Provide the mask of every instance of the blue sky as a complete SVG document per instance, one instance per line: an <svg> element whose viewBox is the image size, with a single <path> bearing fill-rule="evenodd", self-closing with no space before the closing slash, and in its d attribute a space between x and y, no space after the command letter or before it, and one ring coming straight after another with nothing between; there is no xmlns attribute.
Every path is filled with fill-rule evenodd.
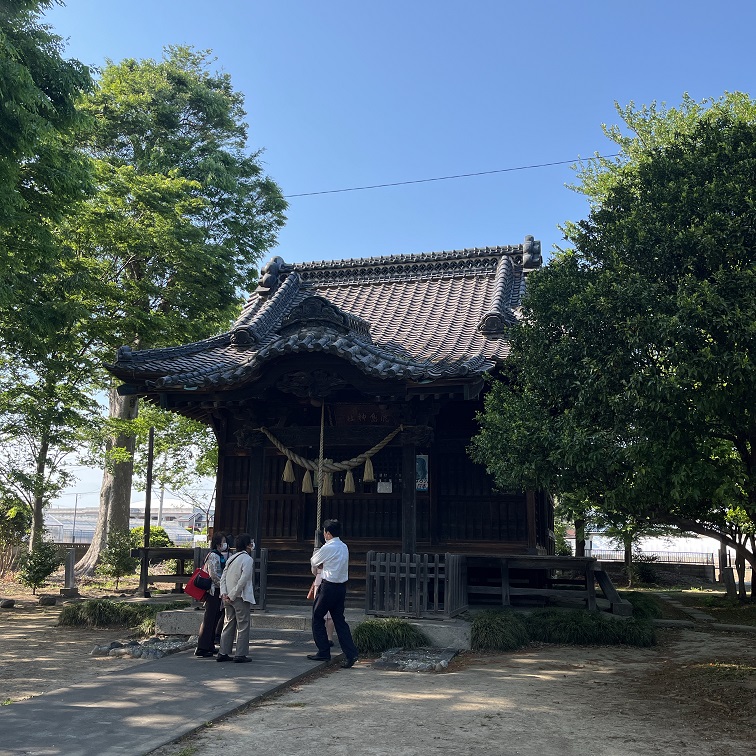
<svg viewBox="0 0 756 756"><path fill-rule="evenodd" d="M263 148L266 169L288 195L569 161L614 149L602 135L601 124L619 122L613 104L664 102L676 106L685 91L698 100L732 91L756 92L753 31L756 27L756 2L741 0L716 4L697 0L573 1L413 0L373 2L313 0L70 0L48 12L46 19L67 42L66 55L95 66L125 58L160 58L164 45L185 44L211 50L246 99L251 149ZM527 233L542 241L545 253L562 243L558 225L587 215L585 198L565 187L575 177L568 164L389 188L291 198L287 222L274 252L290 262L411 253L519 243ZM99 473L83 475L78 491L98 489Z"/></svg>
<svg viewBox="0 0 756 756"><path fill-rule="evenodd" d="M699 99L737 90L753 93L756 3L742 1L715 3L690 0L581 1L393 0L372 3L322 0L213 0L71 0L47 13L47 21L68 41L66 55L98 67L108 59L159 57L166 44L185 44L212 49L237 90L245 94L252 148L263 148L266 169L288 195L573 160L613 148L601 132L601 123L617 123L613 102L678 104L684 91ZM566 165L405 186L289 199L288 222L275 252L290 262L419 252L518 243L529 233L542 241L545 251L562 242L558 224L586 215L585 198L564 187L575 175Z"/></svg>

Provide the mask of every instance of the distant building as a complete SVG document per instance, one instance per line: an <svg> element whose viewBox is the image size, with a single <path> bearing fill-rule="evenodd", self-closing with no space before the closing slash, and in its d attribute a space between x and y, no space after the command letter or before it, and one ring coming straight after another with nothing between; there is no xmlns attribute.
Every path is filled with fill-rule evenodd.
<svg viewBox="0 0 756 756"><path fill-rule="evenodd" d="M47 508L44 513L45 528L55 543L76 544L87 544L92 542L98 518L98 507L88 508ZM174 507L164 507L161 525L175 546L191 545L194 541L194 534L185 525L205 521L204 512L198 518L188 504L183 509ZM131 508L130 529L144 526L144 504L141 509L137 506ZM151 514L151 522L157 526L158 514ZM199 528L204 528L204 523Z"/></svg>
<svg viewBox="0 0 756 756"><path fill-rule="evenodd" d="M212 527L214 512L212 508L207 512L180 499L171 498L164 500L161 508L158 500L152 499L150 509L150 520L155 525L160 524L164 527L170 523L174 523L193 532L205 530L208 526ZM132 503L130 510L131 519L139 519L143 525L145 501Z"/></svg>

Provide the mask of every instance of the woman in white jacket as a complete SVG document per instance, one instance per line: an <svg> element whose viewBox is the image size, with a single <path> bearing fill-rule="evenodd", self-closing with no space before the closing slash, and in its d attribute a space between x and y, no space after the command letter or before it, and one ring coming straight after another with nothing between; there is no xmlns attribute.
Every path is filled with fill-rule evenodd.
<svg viewBox="0 0 756 756"><path fill-rule="evenodd" d="M254 560L251 554L255 545L249 534L243 534L236 537L236 553L228 559L220 580L220 590L225 609L225 619L221 636L219 652L217 658L218 662L231 661L231 652L235 636L236 646L233 661L239 663L252 661L247 655L249 650L250 616L251 605L255 603L253 584L254 580Z"/></svg>

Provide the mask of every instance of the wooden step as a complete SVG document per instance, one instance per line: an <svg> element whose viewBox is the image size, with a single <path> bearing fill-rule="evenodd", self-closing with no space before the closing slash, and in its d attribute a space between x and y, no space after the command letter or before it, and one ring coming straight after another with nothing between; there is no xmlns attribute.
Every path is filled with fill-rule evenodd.
<svg viewBox="0 0 756 756"><path fill-rule="evenodd" d="M307 599L307 589L303 592L299 589L280 587L271 588L270 585L267 590L266 601L268 605L288 605L297 606L312 605L312 600ZM360 591L348 590L345 603L345 607L350 608L364 608L364 591Z"/></svg>

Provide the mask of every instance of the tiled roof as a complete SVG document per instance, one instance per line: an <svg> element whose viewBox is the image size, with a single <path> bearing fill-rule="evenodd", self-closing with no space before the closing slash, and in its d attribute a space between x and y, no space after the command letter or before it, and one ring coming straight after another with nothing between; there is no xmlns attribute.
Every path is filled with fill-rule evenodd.
<svg viewBox="0 0 756 756"><path fill-rule="evenodd" d="M525 273L541 265L540 243L527 236L522 245L290 265L277 256L263 268L260 281L230 332L200 342L177 347L134 352L122 346L115 363L107 366L118 378L149 390L192 390L233 388L256 380L265 364L282 355L321 352L338 356L371 377L421 382L478 377L508 354L507 327L515 322L524 291Z"/></svg>

